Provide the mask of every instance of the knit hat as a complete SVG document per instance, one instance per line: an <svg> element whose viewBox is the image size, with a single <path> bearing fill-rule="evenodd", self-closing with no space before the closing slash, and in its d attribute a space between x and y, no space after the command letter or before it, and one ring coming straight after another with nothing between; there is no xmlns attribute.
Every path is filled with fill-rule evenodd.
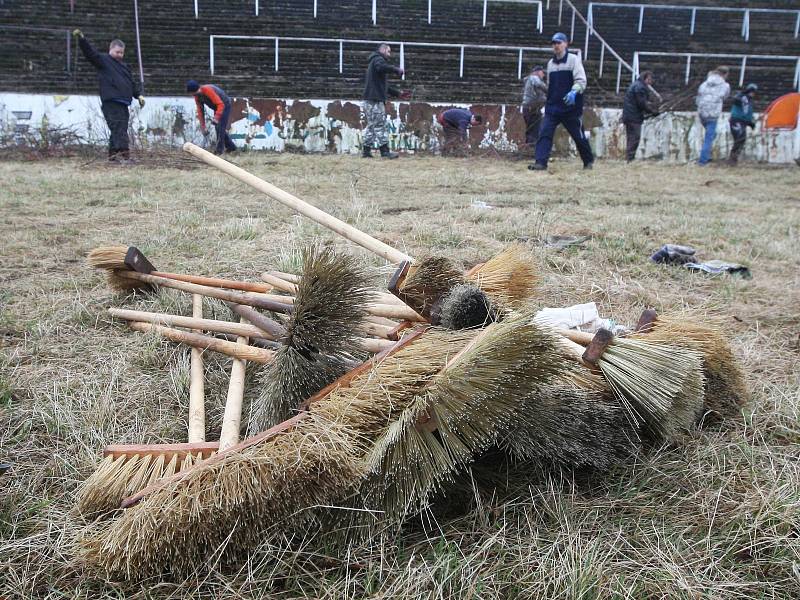
<svg viewBox="0 0 800 600"><path fill-rule="evenodd" d="M535 65L531 70L531 72L541 71L545 71L545 68L541 65Z"/></svg>
<svg viewBox="0 0 800 600"><path fill-rule="evenodd" d="M754 83L750 83L746 86L745 91L746 93L758 91L758 85Z"/></svg>
<svg viewBox="0 0 800 600"><path fill-rule="evenodd" d="M564 33L558 32L553 35L551 42L555 43L556 42L564 42L564 43L568 42L568 38L567 37Z"/></svg>
<svg viewBox="0 0 800 600"><path fill-rule="evenodd" d="M186 88L187 92L193 93L199 90L200 85L197 81L192 79L187 81Z"/></svg>

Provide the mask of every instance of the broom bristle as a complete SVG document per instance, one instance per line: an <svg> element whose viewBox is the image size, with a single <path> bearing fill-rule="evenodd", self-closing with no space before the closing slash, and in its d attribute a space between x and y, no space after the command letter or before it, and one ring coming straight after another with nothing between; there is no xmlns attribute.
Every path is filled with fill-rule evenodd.
<svg viewBox="0 0 800 600"><path fill-rule="evenodd" d="M125 258L129 247L120 245L118 246L107 246L95 248L90 251L87 257L88 264L91 268L110 270L129 270L125 263Z"/></svg>
<svg viewBox="0 0 800 600"><path fill-rule="evenodd" d="M701 355L694 350L671 346L663 343L638 339L615 338L613 343L607 347L598 364L609 386L635 421L643 425L648 432L658 438L668 439L690 424L684 420L698 400L690 396L698 391L696 387L697 377L702 382ZM699 402L702 403L702 384L699 390Z"/></svg>
<svg viewBox="0 0 800 600"><path fill-rule="evenodd" d="M329 504L343 498L365 477L364 458L371 440L413 399L415 392L473 337L474 332L429 332L359 376L347 387L338 388L314 404L297 426L240 453L227 455L220 461L194 470L183 479L155 492L103 528L89 527L80 541L80 553L87 564L109 575L134 579L160 574L166 569L176 572L190 571L218 552L225 561L239 559L271 534L284 535L286 527L307 528L317 519L309 507Z"/></svg>
<svg viewBox="0 0 800 600"><path fill-rule="evenodd" d="M348 255L334 253L331 249L312 246L303 249L303 273L298 287L293 311L287 324L282 347L264 371L259 398L251 406L249 429L252 433L262 431L288 418L300 403L345 373L349 364L365 357L358 349L359 325L366 316L371 293L366 272Z"/></svg>
<svg viewBox="0 0 800 600"><path fill-rule="evenodd" d="M716 417L732 416L738 414L741 407L750 399L745 376L740 364L734 355L730 342L725 335L721 323L715 319L687 313L672 315L659 315L650 332L636 335L636 338L663 342L700 351L703 356L703 365L705 377L705 411ZM700 323L701 317L706 322Z"/></svg>
<svg viewBox="0 0 800 600"><path fill-rule="evenodd" d="M480 288L503 305L513 307L525 303L535 295L540 279L533 257L523 244L513 244L489 260L470 277Z"/></svg>
<svg viewBox="0 0 800 600"><path fill-rule="evenodd" d="M463 273L451 259L439 256L431 256L423 259L411 267L399 291L406 296L406 301L408 305L421 314L427 314L434 303L440 299L454 287L466 281Z"/></svg>
<svg viewBox="0 0 800 600"><path fill-rule="evenodd" d="M419 513L442 486L504 434L519 416L520 398L567 371L573 365L559 354L554 336L531 322L530 315L522 315L504 322L494 323L476 336L475 342L437 373L413 401L381 434L367 459L371 469L371 476L362 487L357 505L375 509L380 517L368 516L372 526L399 525L409 516ZM363 518L350 533L364 534L370 530ZM435 427L421 425L420 419L434 423Z"/></svg>
<svg viewBox="0 0 800 600"><path fill-rule="evenodd" d="M169 477L178 471L188 469L195 461L195 457L188 453L181 464L177 465L177 455L173 455L169 462L165 462L163 455L123 455L115 458L111 456L106 456L93 474L79 488L75 511L86 518L92 518L109 513L119 508L121 501L125 498L140 491L162 477Z"/></svg>
<svg viewBox="0 0 800 600"><path fill-rule="evenodd" d="M589 468L605 471L639 451L641 444L636 428L619 402L607 394L578 388L565 379L525 396L513 428L508 434L501 445L516 459L535 463L544 468L574 469Z"/></svg>
<svg viewBox="0 0 800 600"><path fill-rule="evenodd" d="M439 323L443 328L456 330L483 326L498 320L500 315L499 310L495 307L487 294L471 283L458 284L444 297L438 310Z"/></svg>

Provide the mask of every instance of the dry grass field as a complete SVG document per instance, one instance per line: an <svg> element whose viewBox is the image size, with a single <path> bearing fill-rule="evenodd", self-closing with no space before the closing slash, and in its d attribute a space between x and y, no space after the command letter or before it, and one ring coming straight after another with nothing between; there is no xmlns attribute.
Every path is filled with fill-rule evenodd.
<svg viewBox="0 0 800 600"><path fill-rule="evenodd" d="M128 297L111 294L102 275L85 267L85 255L95 246L116 243L137 245L162 270L255 279L264 269L297 270L301 246L322 239L361 257L382 283L392 267L210 168L111 167L72 159L0 163L0 461L14 465L0 480L0 598L558 598L587 600L601 598L799 598L800 586L800 169L747 166L736 169L653 163L598 162L593 172L579 171L577 161L554 161L548 174L527 172L524 162L406 156L393 162L338 156L251 154L233 158L236 163L414 256L442 252L469 266L523 237L543 263L542 307L597 301L605 315L630 325L645 306L664 311L690 309L721 316L748 374L753 401L739 418L693 431L682 445L657 448L607 474L548 472L510 480L494 493L475 493L445 514L410 524L401 534L340 552L298 539L263 544L238 568L201 565L193 577L133 583L107 582L88 573L72 557L80 521L70 513L79 483L92 472L104 444L183 441L188 400L188 349L131 331L106 315L108 306L168 308L190 314L190 300L178 293ZM754 278L710 277L648 262L649 254L667 242L693 245L704 259L720 258L748 264ZM230 361L209 356L207 363L208 436L217 439ZM590 235L582 246L563 250L548 249L541 241L550 235Z"/></svg>

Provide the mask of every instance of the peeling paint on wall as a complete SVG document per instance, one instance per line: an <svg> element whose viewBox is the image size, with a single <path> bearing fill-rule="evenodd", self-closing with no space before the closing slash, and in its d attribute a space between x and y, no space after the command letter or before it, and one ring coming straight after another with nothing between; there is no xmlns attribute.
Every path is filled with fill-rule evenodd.
<svg viewBox="0 0 800 600"><path fill-rule="evenodd" d="M255 150L360 153L362 120L359 102L343 100L235 98L232 109L231 136L239 146ZM493 104L459 105L410 102L387 104L390 145L400 152L438 152L441 130L435 118L440 111L456 106L467 108L483 116L483 124L470 129L469 140L472 149L494 149L500 152L516 152L524 140L524 122L518 106ZM76 96L0 93L0 129L8 143L15 143L14 132L40 127L44 121L52 127L69 128L88 144L106 144L107 131L97 96ZM187 141L202 143L192 97L151 97L143 110L134 105L131 110L131 132L138 143L180 145ZM703 129L693 112L667 113L644 123L638 157L682 162L696 159L702 141ZM598 157L622 158L626 149L620 109L587 109L583 119L590 141ZM748 137L745 153L746 159L777 163L789 163L800 155L800 128L793 131L763 131L758 127ZM732 145L726 114L720 117L714 151L716 157L727 156ZM562 129L555 138L554 153L575 154L574 145Z"/></svg>

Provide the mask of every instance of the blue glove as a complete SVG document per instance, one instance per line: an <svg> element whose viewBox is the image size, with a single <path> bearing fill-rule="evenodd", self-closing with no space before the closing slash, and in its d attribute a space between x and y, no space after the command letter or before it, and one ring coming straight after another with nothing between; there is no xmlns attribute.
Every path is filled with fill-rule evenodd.
<svg viewBox="0 0 800 600"><path fill-rule="evenodd" d="M572 89L569 93L564 96L563 101L564 101L566 105L571 106L575 105L577 93L577 91L573 90Z"/></svg>

